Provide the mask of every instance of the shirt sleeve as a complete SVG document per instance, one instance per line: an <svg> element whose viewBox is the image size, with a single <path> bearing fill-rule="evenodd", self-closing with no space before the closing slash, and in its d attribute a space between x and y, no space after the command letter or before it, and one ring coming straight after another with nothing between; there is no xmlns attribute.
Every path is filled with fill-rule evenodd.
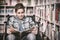
<svg viewBox="0 0 60 40"><path fill-rule="evenodd" d="M12 33L8 30L10 30L10 26L11 28L13 24L13 17L10 17L8 22L7 29L7 33L9 34Z"/></svg>
<svg viewBox="0 0 60 40"><path fill-rule="evenodd" d="M8 27L9 29L12 25L13 27L13 24L14 18L12 17L10 17L8 23Z"/></svg>
<svg viewBox="0 0 60 40"><path fill-rule="evenodd" d="M31 17L29 20L31 28L32 27L37 27L38 26L32 19Z"/></svg>
<svg viewBox="0 0 60 40"><path fill-rule="evenodd" d="M15 22L15 18L14 17L10 17L8 24L8 30L11 26L12 28L13 26L14 30L18 31L18 24L19 23Z"/></svg>

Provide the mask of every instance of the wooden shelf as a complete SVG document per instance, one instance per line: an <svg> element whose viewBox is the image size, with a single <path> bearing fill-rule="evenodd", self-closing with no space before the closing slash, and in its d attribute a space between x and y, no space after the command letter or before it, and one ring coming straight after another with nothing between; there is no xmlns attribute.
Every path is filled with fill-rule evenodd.
<svg viewBox="0 0 60 40"><path fill-rule="evenodd" d="M14 6L4 6L6 5L2 6L0 4L0 8L5 8L3 7L10 8L14 8Z"/></svg>
<svg viewBox="0 0 60 40"><path fill-rule="evenodd" d="M4 25L4 23L0 23L0 27L2 25Z"/></svg>

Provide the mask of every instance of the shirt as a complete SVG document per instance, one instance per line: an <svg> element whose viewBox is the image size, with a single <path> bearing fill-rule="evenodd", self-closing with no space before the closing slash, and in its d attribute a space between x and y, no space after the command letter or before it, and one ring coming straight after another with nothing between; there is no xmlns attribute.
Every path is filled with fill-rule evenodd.
<svg viewBox="0 0 60 40"><path fill-rule="evenodd" d="M17 28L17 31L24 32L22 31L28 30L33 27L37 27L36 26L34 22L31 17L24 17L21 21L18 17L14 16L16 17L10 17L10 18L8 23L10 28L11 24L16 30Z"/></svg>

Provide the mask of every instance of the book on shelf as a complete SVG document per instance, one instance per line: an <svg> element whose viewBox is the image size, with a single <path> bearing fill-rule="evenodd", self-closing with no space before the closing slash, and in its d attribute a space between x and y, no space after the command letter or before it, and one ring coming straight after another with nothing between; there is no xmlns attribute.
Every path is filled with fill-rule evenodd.
<svg viewBox="0 0 60 40"><path fill-rule="evenodd" d="M0 33L4 33L4 28L5 30L4 26L5 25L0 25Z"/></svg>
<svg viewBox="0 0 60 40"><path fill-rule="evenodd" d="M8 9L3 10L5 9L0 9L0 15L7 14L14 14L14 9L12 8L6 8Z"/></svg>
<svg viewBox="0 0 60 40"><path fill-rule="evenodd" d="M56 22L60 23L60 7L58 3L56 6L56 11L55 18Z"/></svg>
<svg viewBox="0 0 60 40"><path fill-rule="evenodd" d="M14 6L19 2L17 1L21 2L18 0L6 0L7 6Z"/></svg>
<svg viewBox="0 0 60 40"><path fill-rule="evenodd" d="M27 14L33 14L33 7L27 7L27 11L26 9Z"/></svg>

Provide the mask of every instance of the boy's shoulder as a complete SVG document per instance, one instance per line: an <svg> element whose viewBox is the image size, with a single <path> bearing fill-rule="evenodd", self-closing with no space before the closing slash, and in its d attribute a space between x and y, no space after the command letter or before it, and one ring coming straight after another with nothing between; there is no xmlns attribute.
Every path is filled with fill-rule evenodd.
<svg viewBox="0 0 60 40"><path fill-rule="evenodd" d="M32 20L32 18L27 16L26 15L25 20Z"/></svg>
<svg viewBox="0 0 60 40"><path fill-rule="evenodd" d="M30 17L25 16L23 19L25 20L23 21L29 21L33 19ZM8 19L14 21L20 20L14 16L13 16Z"/></svg>
<svg viewBox="0 0 60 40"><path fill-rule="evenodd" d="M15 16L11 16L9 19L9 20L14 21L16 20Z"/></svg>
<svg viewBox="0 0 60 40"><path fill-rule="evenodd" d="M16 18L13 16L12 16L8 19L12 19L11 20Z"/></svg>

